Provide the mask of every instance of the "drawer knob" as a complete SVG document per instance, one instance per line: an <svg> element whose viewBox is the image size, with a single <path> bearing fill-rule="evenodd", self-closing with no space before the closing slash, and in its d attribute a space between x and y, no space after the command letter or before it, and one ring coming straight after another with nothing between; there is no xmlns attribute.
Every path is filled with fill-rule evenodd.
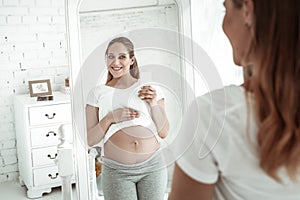
<svg viewBox="0 0 300 200"><path fill-rule="evenodd" d="M55 117L56 113L52 113L52 116L50 116L47 114L44 115L49 119L53 119Z"/></svg>
<svg viewBox="0 0 300 200"><path fill-rule="evenodd" d="M52 136L56 136L58 134L53 131L49 131L46 135L46 137L49 137L51 133L52 134L54 135Z"/></svg>
<svg viewBox="0 0 300 200"><path fill-rule="evenodd" d="M49 154L46 156L51 159L55 159L56 158L58 154L56 152L55 155L53 157Z"/></svg>
<svg viewBox="0 0 300 200"><path fill-rule="evenodd" d="M58 178L59 173L56 173L55 176L52 176L52 174L48 174L48 177L52 178L50 179L54 179Z"/></svg>

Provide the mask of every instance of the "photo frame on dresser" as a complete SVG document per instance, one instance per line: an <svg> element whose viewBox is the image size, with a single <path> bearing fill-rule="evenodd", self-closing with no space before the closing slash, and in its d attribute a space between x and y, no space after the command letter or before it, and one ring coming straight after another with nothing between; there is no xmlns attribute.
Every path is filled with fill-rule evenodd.
<svg viewBox="0 0 300 200"><path fill-rule="evenodd" d="M45 79L43 80L36 80L28 81L30 96L30 97L34 97L45 96L52 95L52 91L51 86L50 79Z"/></svg>

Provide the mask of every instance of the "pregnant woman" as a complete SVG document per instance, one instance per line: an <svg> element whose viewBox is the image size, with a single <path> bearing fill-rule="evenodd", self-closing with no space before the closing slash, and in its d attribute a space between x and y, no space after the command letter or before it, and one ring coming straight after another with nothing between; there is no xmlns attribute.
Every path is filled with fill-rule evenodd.
<svg viewBox="0 0 300 200"><path fill-rule="evenodd" d="M137 62L134 53L134 47L132 43L128 38L123 37L119 37L112 40L108 45L105 55L108 73L106 84L97 86L90 91L87 99L86 112L88 143L91 146L98 146L102 147L102 182L104 197L107 200L133 200L137 199L154 200L159 200L163 199L167 183L167 171L162 159L160 152L160 140L168 135L169 123L165 113L164 102L165 98L161 90L158 85L143 84L140 78Z"/></svg>

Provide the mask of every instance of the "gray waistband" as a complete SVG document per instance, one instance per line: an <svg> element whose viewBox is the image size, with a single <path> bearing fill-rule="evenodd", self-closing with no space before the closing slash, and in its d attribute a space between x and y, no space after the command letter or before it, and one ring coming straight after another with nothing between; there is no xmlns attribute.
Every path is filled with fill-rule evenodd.
<svg viewBox="0 0 300 200"><path fill-rule="evenodd" d="M146 160L142 162L133 164L126 164L120 163L116 161L103 157L101 158L102 160L103 165L106 167L117 170L120 172L131 173L142 173L154 171L159 170L166 167L164 166L166 166L162 156L160 150L157 150L152 156Z"/></svg>

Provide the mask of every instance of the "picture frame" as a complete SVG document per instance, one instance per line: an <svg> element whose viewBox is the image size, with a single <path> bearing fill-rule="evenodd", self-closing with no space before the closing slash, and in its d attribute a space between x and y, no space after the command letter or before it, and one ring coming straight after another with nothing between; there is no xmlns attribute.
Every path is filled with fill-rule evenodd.
<svg viewBox="0 0 300 200"><path fill-rule="evenodd" d="M29 86L30 96L31 97L45 96L52 95L52 91L50 81L50 79L46 79L44 80L36 80L28 81Z"/></svg>

